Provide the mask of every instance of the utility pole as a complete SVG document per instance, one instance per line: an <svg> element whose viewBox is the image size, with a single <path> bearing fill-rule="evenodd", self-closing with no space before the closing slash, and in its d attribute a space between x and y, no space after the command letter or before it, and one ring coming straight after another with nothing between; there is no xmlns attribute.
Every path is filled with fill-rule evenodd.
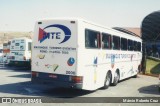
<svg viewBox="0 0 160 106"><path fill-rule="evenodd" d="M32 39L32 31L30 31L29 34L29 38Z"/></svg>

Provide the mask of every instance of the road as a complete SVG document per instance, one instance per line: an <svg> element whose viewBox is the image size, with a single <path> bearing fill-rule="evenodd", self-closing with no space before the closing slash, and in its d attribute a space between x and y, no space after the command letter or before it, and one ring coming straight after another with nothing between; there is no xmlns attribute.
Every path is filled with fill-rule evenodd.
<svg viewBox="0 0 160 106"><path fill-rule="evenodd" d="M138 75L138 78L130 78L120 82L117 86L110 86L109 89L103 90L104 89L99 89L95 91L85 91L72 89L56 88L50 86L34 84L31 83L31 71L23 68L14 68L0 67L0 96L3 97L41 97L60 98L65 96L69 96L73 98L82 97L160 97L160 93L158 91L158 78L152 77L150 76ZM134 105L132 104L128 104L119 103L114 105ZM99 105L106 105L102 103L101 103L96 104ZM146 103L143 105L151 105L151 103L147 104ZM154 103L153 105L159 105ZM45 104L47 106L51 104ZM71 104L68 106L73 105L75 104ZM82 104L78 104L76 105L80 105ZM86 105L88 104L84 104L82 105ZM109 104L109 105L113 105L113 104ZM143 104L138 104L141 105Z"/></svg>

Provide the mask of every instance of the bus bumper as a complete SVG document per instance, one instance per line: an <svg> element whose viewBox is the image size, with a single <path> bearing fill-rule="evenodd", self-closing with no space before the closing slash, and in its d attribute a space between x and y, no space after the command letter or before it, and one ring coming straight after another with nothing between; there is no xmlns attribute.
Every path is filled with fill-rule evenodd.
<svg viewBox="0 0 160 106"><path fill-rule="evenodd" d="M55 88L60 87L69 88L82 89L82 83L78 83L72 82L70 80L70 75L63 75L55 74L53 75L57 77L46 77L51 75L48 74L50 73L43 73L39 72L41 73L38 72L38 75L34 76L35 75L32 75L31 80L32 83L40 84L44 84L55 87Z"/></svg>
<svg viewBox="0 0 160 106"><path fill-rule="evenodd" d="M158 87L159 93L160 91L160 82Z"/></svg>
<svg viewBox="0 0 160 106"><path fill-rule="evenodd" d="M31 67L31 62L29 61L10 61L8 65L9 66L24 67Z"/></svg>

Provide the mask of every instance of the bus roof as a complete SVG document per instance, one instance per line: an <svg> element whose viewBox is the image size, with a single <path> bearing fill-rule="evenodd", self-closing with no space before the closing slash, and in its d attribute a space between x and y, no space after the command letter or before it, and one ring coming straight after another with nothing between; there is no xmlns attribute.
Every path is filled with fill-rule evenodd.
<svg viewBox="0 0 160 106"><path fill-rule="evenodd" d="M124 34L128 36L131 36L141 39L141 37L132 35L133 34L129 34L115 29L108 27L95 23L91 21L86 20L82 18L72 17L61 17L59 18L46 18L36 21L38 22L43 21L56 20L62 20L75 21L82 21L86 23L94 25L99 27L113 31L119 33Z"/></svg>
<svg viewBox="0 0 160 106"><path fill-rule="evenodd" d="M14 38L11 40L21 39L30 40L32 40L26 37L21 37L19 38Z"/></svg>

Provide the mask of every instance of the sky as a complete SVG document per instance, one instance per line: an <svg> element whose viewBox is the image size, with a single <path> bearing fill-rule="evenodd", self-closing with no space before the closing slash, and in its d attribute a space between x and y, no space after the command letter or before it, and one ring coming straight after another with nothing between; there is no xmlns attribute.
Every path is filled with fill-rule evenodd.
<svg viewBox="0 0 160 106"><path fill-rule="evenodd" d="M160 10L160 0L0 0L0 31L23 31L27 32L34 31L34 25L37 20L47 18L68 17L80 17L98 24L109 27L141 27L141 23L146 16L152 12Z"/></svg>

